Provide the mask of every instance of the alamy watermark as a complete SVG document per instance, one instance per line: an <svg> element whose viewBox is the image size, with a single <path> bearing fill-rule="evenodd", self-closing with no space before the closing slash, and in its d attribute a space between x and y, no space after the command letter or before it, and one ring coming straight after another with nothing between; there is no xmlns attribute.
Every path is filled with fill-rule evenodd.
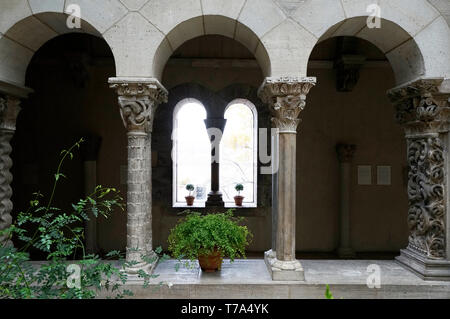
<svg viewBox="0 0 450 319"><path fill-rule="evenodd" d="M65 13L69 15L66 21L66 24L69 29L81 29L81 9L79 5L75 4L69 4L66 8Z"/></svg>
<svg viewBox="0 0 450 319"><path fill-rule="evenodd" d="M79 265L75 264L71 264L66 267L66 271L70 274L66 280L66 284L68 288L75 288L80 289L81 287L81 268Z"/></svg>
<svg viewBox="0 0 450 319"><path fill-rule="evenodd" d="M369 15L367 19L366 24L369 29L372 29L377 28L377 29L381 28L381 9L379 5L375 4L369 4L371 5L367 6L366 11Z"/></svg>
<svg viewBox="0 0 450 319"><path fill-rule="evenodd" d="M371 264L367 266L367 271L369 274L366 280L367 287L371 289L376 288L378 289L381 288L381 269L379 265L375 264Z"/></svg>
<svg viewBox="0 0 450 319"><path fill-rule="evenodd" d="M258 159L261 163L260 174L265 175L269 175L277 173L279 168L279 159L278 140L277 136L278 132L278 128L271 128L270 130L266 128L259 128L258 141ZM219 128L212 127L207 129L207 134L210 140L211 146L211 163L216 163L220 162L220 143L222 139L223 133ZM171 154L172 160L175 160L176 138L178 135L176 127L172 133L173 146ZM270 138L271 142L271 149L269 150L268 142Z"/></svg>

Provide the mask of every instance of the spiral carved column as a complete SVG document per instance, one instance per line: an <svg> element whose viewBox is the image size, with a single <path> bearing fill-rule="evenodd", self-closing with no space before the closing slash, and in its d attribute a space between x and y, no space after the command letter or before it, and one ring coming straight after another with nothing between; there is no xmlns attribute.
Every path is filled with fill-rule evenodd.
<svg viewBox="0 0 450 319"><path fill-rule="evenodd" d="M151 136L155 111L158 105L167 101L167 92L156 79L127 79L113 78L109 80L111 88L116 89L119 99L120 112L128 137L127 211L127 244L126 259L128 263L135 263L127 268L127 273L136 274L141 270L151 272L156 265L156 261L150 264L144 259L155 257L152 245L152 216L151 153Z"/></svg>
<svg viewBox="0 0 450 319"><path fill-rule="evenodd" d="M13 204L11 200L12 192L11 184L13 177L10 171L12 164L12 160L10 156L12 149L10 142L15 132L16 120L20 109L19 105L21 101L17 98L9 96L4 97L0 96L0 230L4 230L11 226L12 220L11 213L13 208ZM12 246L12 242L9 238L8 234L0 235L0 244L3 245Z"/></svg>
<svg viewBox="0 0 450 319"><path fill-rule="evenodd" d="M300 121L299 116L306 104L306 96L315 84L316 78L303 78L287 77L285 78L266 78L259 91L259 95L263 102L268 105L273 115L272 121L278 129L277 139L278 153L273 155L278 157L278 171L274 181L277 185L276 199L276 225L271 226L276 228L276 253L271 250L265 253L265 260L273 280L304 280L304 272L300 263L295 257L296 199L296 140L297 128Z"/></svg>
<svg viewBox="0 0 450 319"><path fill-rule="evenodd" d="M450 92L445 91L444 79L423 79L389 91L388 96L395 105L397 121L404 127L407 141L408 183L407 189L409 202L408 221L410 232L408 247L401 251L401 255L397 259L401 264L411 270L424 279L429 280L450 280L450 228L448 187L449 183L449 157L450 105L449 101Z"/></svg>

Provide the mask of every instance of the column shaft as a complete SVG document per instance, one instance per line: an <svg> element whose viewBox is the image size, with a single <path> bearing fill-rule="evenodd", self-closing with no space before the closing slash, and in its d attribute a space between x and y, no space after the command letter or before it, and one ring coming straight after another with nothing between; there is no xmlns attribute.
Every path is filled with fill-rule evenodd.
<svg viewBox="0 0 450 319"><path fill-rule="evenodd" d="M350 248L349 220L350 192L350 184L351 164L347 162L340 163L340 241L339 254L340 256L345 252L343 251Z"/></svg>
<svg viewBox="0 0 450 319"><path fill-rule="evenodd" d="M355 257L354 251L351 247L350 238L350 210L351 170L352 166L351 163L356 147L355 145L345 144L338 144L336 147L337 154L340 165L340 171L339 175L340 181L339 191L340 197L339 217L340 223L340 233L339 246L337 251L340 258L351 258Z"/></svg>
<svg viewBox="0 0 450 319"><path fill-rule="evenodd" d="M12 164L12 160L10 156L12 149L10 141L14 134L14 130L0 129L0 230L4 230L10 227L12 222L11 212L13 208L13 204L11 200L12 193L12 189L10 185L13 179L13 177L10 171ZM0 244L6 243L7 246L12 246L12 241L8 239L8 235L6 234L0 237Z"/></svg>
<svg viewBox="0 0 450 319"><path fill-rule="evenodd" d="M89 253L94 253L98 250L97 243L97 218L90 211L89 216L89 220L85 222L85 231L86 251ZM84 185L85 195L87 196L93 192L97 184L96 174L97 174L97 160L92 160L86 161L85 159L84 164Z"/></svg>
<svg viewBox="0 0 450 319"><path fill-rule="evenodd" d="M210 140L211 144L211 191L208 196L205 206L210 207L223 207L224 205L222 194L220 191L220 144L225 126L227 121L223 118L209 118L205 120L205 123Z"/></svg>
<svg viewBox="0 0 450 319"><path fill-rule="evenodd" d="M10 156L12 149L10 142L16 130L16 122L20 109L19 105L20 103L20 99L9 95L4 98L0 96L0 230L4 230L10 227L12 222L11 212L13 208L13 204L11 200L12 192L11 184L13 177L10 171L13 163ZM0 236L0 245L5 244L8 246L12 246L13 244L8 234Z"/></svg>
<svg viewBox="0 0 450 319"><path fill-rule="evenodd" d="M278 178L277 182L278 188L277 211L282 213L278 215L277 224L277 228L276 255L278 260L283 261L291 261L295 260L295 240L296 218L296 134L288 133L281 133L279 136L279 148L280 152L279 163Z"/></svg>
<svg viewBox="0 0 450 319"><path fill-rule="evenodd" d="M146 156L146 148L147 134L142 132L128 132L128 165L127 198L127 215L128 219L127 226L127 253L126 258L128 262L141 260L141 255L146 254L146 249L149 245L145 240L149 237L146 233L148 226L148 217L149 205L148 201L149 195L148 170Z"/></svg>

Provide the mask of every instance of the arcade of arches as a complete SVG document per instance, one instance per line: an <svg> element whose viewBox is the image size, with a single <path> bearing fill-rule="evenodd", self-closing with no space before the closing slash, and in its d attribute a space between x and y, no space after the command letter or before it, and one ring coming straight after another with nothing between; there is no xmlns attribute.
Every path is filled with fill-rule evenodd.
<svg viewBox="0 0 450 319"><path fill-rule="evenodd" d="M304 280L301 258L396 258L398 262L424 279L450 280L450 219L448 191L450 111L450 20L445 2L420 0L391 2L380 0L382 26L379 30L366 28L366 1L201 0L171 1L164 6L157 1L100 1L97 7L86 1L71 1L81 6L82 26L80 30L67 30L64 1L7 0L0 5L0 217L0 230L8 227L18 212L25 208L32 192L49 193L53 169L61 149L85 136L86 144L65 169L70 180L62 186L58 198L60 206L76 201L97 184L116 187L127 196L127 212L114 214L110 219L94 219L84 226L88 250L101 253L114 249L127 251L127 259L133 260L157 246L167 247L168 234L185 208L177 199L177 157L172 157L174 117L181 101L197 101L205 111L205 128L214 127L226 132L226 109L234 100L249 106L256 127L248 129L252 140L248 170L252 201L236 209L236 214L244 217L255 238L247 250L251 257L264 258L273 280ZM222 211L232 204L224 200L221 187L226 169L213 164L202 168L209 179L201 187L205 203L194 209L202 212ZM142 262L129 272L155 267ZM271 164L261 160L260 152L272 155ZM263 169L275 163L277 169L272 175ZM320 10L321 2L327 2L327 10ZM265 139L268 150L259 149Z"/></svg>

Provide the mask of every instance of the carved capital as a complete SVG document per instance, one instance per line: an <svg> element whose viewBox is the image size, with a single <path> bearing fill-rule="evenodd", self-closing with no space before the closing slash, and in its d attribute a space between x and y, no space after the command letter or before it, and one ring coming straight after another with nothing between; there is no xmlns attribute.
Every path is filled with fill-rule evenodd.
<svg viewBox="0 0 450 319"><path fill-rule="evenodd" d="M143 132L148 133L152 131L153 127L153 121L155 112L158 104L167 102L168 91L155 79L135 79L133 80L127 79L114 78L109 80L110 86L111 88L115 89L119 97L118 98L121 116L125 127L129 132Z"/></svg>
<svg viewBox="0 0 450 319"><path fill-rule="evenodd" d="M450 130L450 102L449 104L450 93L439 90L444 79L422 79L388 91L388 97L395 106L396 110L396 119L398 123L404 125L406 130L407 134L424 133L431 133L446 132Z"/></svg>
<svg viewBox="0 0 450 319"><path fill-rule="evenodd" d="M337 144L336 147L337 154L338 156L339 162L344 163L348 163L352 161L354 154L356 150L356 145L346 144Z"/></svg>
<svg viewBox="0 0 450 319"><path fill-rule="evenodd" d="M281 133L296 133L299 122L300 122L299 115L306 105L306 96L309 92L316 82L316 78L308 77L309 78L286 77L273 78L269 77L264 82L257 93L264 103L267 103L273 115L272 121Z"/></svg>
<svg viewBox="0 0 450 319"><path fill-rule="evenodd" d="M16 131L16 123L17 117L20 111L20 99L15 97L9 96L4 97L0 96L0 130Z"/></svg>

